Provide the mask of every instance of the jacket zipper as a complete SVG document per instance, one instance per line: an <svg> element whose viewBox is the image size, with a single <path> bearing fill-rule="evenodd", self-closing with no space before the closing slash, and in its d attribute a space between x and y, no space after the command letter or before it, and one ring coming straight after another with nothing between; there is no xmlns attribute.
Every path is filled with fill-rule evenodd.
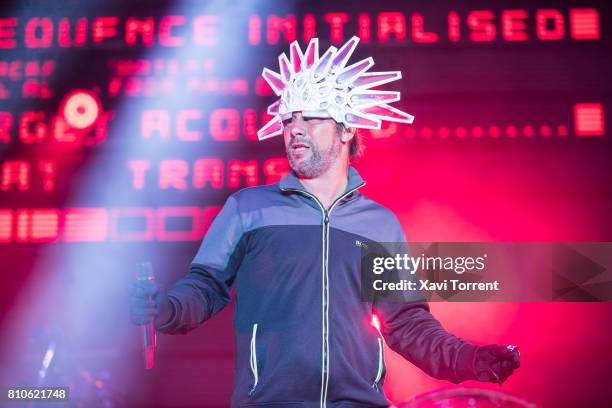
<svg viewBox="0 0 612 408"><path fill-rule="evenodd" d="M379 382L381 381L384 367L384 356L383 337L379 327L374 326L378 334L378 367L376 376L374 381L372 385L373 388L380 392L381 391Z"/></svg>
<svg viewBox="0 0 612 408"><path fill-rule="evenodd" d="M323 216L322 247L323 251L322 262L322 362L322 378L321 385L320 408L326 408L327 391L329 380L329 279L328 273L329 237L329 216L335 206L338 202L364 185L364 182L335 199L327 211L315 195L305 191L297 189L283 189L283 191L294 191L305 195L311 198L317 203L321 210Z"/></svg>
<svg viewBox="0 0 612 408"><path fill-rule="evenodd" d="M256 337L258 325L256 322L253 326L250 347L250 364L254 382L248 394L250 397L254 392L258 382L258 371L257 362L256 341Z"/></svg>
<svg viewBox="0 0 612 408"><path fill-rule="evenodd" d="M383 343L381 337L379 336L377 340L378 340L378 368L377 372L376 377L372 386L374 388L378 391L380 392L380 385L379 383L382 377L383 371L384 362L383 347Z"/></svg>

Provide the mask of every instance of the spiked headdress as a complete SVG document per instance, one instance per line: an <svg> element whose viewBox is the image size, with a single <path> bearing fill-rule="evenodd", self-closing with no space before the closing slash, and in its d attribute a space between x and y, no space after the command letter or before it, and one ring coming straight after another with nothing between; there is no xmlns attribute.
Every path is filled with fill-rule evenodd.
<svg viewBox="0 0 612 408"><path fill-rule="evenodd" d="M310 40L305 52L302 52L296 40L290 44L290 59L283 52L279 57L280 74L264 67L262 75L275 93L280 99L269 106L267 112L275 116L258 131L258 139L262 140L282 134L282 121L291 117L293 111L301 111L304 117L317 117L332 118L337 122L349 127L371 129L381 129L382 120L411 124L415 120L413 116L389 105L400 100L400 92L376 90L371 88L400 79L401 71L381 72L367 72L374 64L372 56L349 66L346 66L359 41L358 36L352 36L339 50L332 46L319 58L318 39L314 38Z"/></svg>

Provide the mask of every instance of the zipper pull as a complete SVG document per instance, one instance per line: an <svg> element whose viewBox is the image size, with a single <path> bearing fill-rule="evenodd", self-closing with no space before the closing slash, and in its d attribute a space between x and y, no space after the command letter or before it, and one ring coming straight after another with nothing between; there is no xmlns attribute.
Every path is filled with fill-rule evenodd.
<svg viewBox="0 0 612 408"><path fill-rule="evenodd" d="M325 214L324 220L325 224L328 224L329 222L329 216L327 212Z"/></svg>

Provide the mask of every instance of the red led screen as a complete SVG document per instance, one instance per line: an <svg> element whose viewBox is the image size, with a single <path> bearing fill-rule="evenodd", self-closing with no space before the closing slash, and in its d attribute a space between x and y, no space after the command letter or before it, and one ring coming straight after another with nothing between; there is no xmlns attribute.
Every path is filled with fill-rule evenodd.
<svg viewBox="0 0 612 408"><path fill-rule="evenodd" d="M0 312L32 303L38 290L87 283L92 275L127 280L130 265L144 257L153 261L164 282L183 276L210 224L229 195L246 187L276 182L289 171L282 136L258 142L257 132L270 118L266 110L276 97L261 75L263 67L278 70L278 57L296 39L303 47L312 37L320 38L320 51L340 45L356 34L361 39L351 62L373 56L376 71L402 71L402 79L383 89L402 91L397 107L415 116L414 125L387 123L379 130L362 130L366 154L353 163L367 183L362 192L394 211L411 241L610 241L612 228L612 144L610 140L612 7L604 1L248 1L5 1L0 7L0 263L6 268L0 296ZM610 353L602 322L580 320L583 315L611 316L608 309L560 305L461 305L452 310L435 305L442 319L464 336L516 338L536 360L526 360L525 377L518 377L508 390L544 406L598 406L597 394L608 388ZM193 390L181 397L133 398L134 406L146 406L153 399L166 407L177 401L185 406L212 400L211 406L227 406L232 382L231 315L222 315L193 343L182 343L169 353L167 370L179 367L184 376L157 378L149 383L180 391L191 355L206 356L202 365L221 376L214 388L201 386L211 379L193 367ZM390 354L386 393L393 403L446 384L432 380ZM93 328L87 341L110 349L111 338ZM69 311L72 298L61 295L56 306ZM109 316L99 313L100 327L113 326ZM568 353L587 361L584 367L570 363ZM581 376L588 370L599 374L587 381ZM30 292L23 289L33 282L40 286ZM562 329L568 334L559 340L555 333ZM57 275L61 285L46 282Z"/></svg>

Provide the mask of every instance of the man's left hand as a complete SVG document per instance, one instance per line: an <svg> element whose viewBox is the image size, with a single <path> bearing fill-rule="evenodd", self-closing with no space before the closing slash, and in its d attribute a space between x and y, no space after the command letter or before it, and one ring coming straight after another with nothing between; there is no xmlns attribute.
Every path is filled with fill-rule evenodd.
<svg viewBox="0 0 612 408"><path fill-rule="evenodd" d="M520 354L517 346L488 345L478 347L475 358L475 369L477 377L480 381L494 382L501 385L520 365Z"/></svg>

